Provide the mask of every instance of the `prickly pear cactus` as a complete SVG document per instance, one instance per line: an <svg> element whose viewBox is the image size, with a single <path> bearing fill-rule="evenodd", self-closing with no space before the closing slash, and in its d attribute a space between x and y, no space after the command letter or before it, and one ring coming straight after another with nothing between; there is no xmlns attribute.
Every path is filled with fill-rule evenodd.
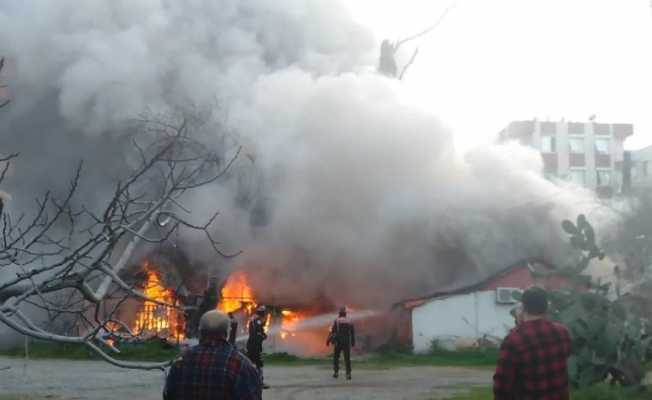
<svg viewBox="0 0 652 400"><path fill-rule="evenodd" d="M583 274L591 261L596 258L602 259L604 254L597 245L594 230L584 215L580 215L575 223L568 220L562 221L562 228L570 237L570 242L578 251L580 256L576 265L568 267L564 272L570 278L571 286L563 289L550 292L550 316L569 328L573 337L573 351L569 361L569 376L574 386L583 387L607 380L627 386L640 385L644 375L643 365L650 360L652 337L648 336L648 329L641 318L629 312L620 299L610 300L608 294L610 285L593 282L589 276Z"/></svg>

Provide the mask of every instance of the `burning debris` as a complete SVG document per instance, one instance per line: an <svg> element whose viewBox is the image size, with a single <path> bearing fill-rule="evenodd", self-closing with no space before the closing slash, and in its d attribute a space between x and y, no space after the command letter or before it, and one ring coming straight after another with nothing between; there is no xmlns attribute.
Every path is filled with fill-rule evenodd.
<svg viewBox="0 0 652 400"><path fill-rule="evenodd" d="M175 306L179 306L179 299L173 290L163 286L161 279L160 273L150 262L144 261L144 268L146 275L146 280L142 286L142 291L145 296L150 299L156 300L157 302L146 300L137 314L134 321L132 330L140 336L155 336L178 341L183 339L185 335L185 322L183 312L176 308L160 304L163 303Z"/></svg>
<svg viewBox="0 0 652 400"><path fill-rule="evenodd" d="M264 330L269 335L265 345L268 352L287 352L295 354L308 355L324 354L329 352L325 342L337 310L336 306L324 298L291 305L275 303L271 299L258 296L255 289L252 285L252 270L242 269L233 272L228 276L220 290L220 299L216 308L224 313L232 313L238 321L239 330L237 340L238 345L242 345L248 338L247 323L254 315L261 305L266 309ZM373 321L373 317L377 316L379 312L350 309L350 315L353 320L358 320L365 322ZM368 334L363 327L362 332L363 337Z"/></svg>
<svg viewBox="0 0 652 400"><path fill-rule="evenodd" d="M323 327L305 327L302 323L315 315L306 310L301 310L274 304L262 304L256 297L253 289L250 285L247 272L239 270L229 275L220 291L220 299L216 309L226 313L232 313L239 322L238 326L242 327L237 338L238 342L243 342L248 338L247 323L254 315L259 306L265 306L266 311L264 329L269 336L269 346L277 350L281 349L286 350L291 348L302 353L319 353L324 352L313 338L319 336L325 337L327 330ZM292 343L287 342L292 339Z"/></svg>
<svg viewBox="0 0 652 400"><path fill-rule="evenodd" d="M220 301L218 307L219 310L226 313L235 312L245 309L250 316L257 305L251 288L248 282L247 275L242 271L236 271L229 276L222 288L220 292Z"/></svg>

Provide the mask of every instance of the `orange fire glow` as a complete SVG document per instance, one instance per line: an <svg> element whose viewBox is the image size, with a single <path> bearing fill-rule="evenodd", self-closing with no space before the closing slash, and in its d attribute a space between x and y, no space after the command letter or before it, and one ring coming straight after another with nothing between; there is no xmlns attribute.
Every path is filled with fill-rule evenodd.
<svg viewBox="0 0 652 400"><path fill-rule="evenodd" d="M234 312L239 310L245 308L248 314L250 314L255 310L256 304L251 287L249 285L246 273L239 271L230 275L222 289L221 292L220 302L217 309L225 313Z"/></svg>
<svg viewBox="0 0 652 400"><path fill-rule="evenodd" d="M297 328L297 324L304 318L301 314L295 311L287 310L281 310L281 328L280 337L284 340L288 337L292 337L297 336L295 332Z"/></svg>
<svg viewBox="0 0 652 400"><path fill-rule="evenodd" d="M178 310L172 307L162 305L152 301L145 301L141 310L137 313L134 324L133 330L139 334L154 335L163 335L169 338L179 340L183 339L184 333L184 327L183 314ZM169 304L175 304L175 296L173 291L163 286L160 275L156 268L148 262L145 262L144 266L147 276L143 289L143 294L151 299Z"/></svg>
<svg viewBox="0 0 652 400"><path fill-rule="evenodd" d="M331 324L328 320L324 324L316 325L313 317L319 317L318 322L323 319L324 309L318 306L310 308L282 307L278 304L266 304L258 297L251 283L252 279L248 272L240 270L232 273L227 279L220 291L220 301L216 308L223 312L232 312L239 323L241 333L247 334L248 322L257 308L262 303L268 306L264 326L269 338L266 342L270 351L290 352L294 354L319 355L328 352L325 342Z"/></svg>

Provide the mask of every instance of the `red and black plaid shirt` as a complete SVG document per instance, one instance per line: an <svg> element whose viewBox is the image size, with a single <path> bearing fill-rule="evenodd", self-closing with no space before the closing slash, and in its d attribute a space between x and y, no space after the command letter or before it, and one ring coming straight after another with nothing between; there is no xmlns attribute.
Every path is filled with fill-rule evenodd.
<svg viewBox="0 0 652 400"><path fill-rule="evenodd" d="M569 400L569 385L567 371L567 362L571 349L571 338L568 329L560 324L544 319L538 319L521 323L509 333L501 345L499 358L494 377L494 399L499 400Z"/></svg>
<svg viewBox="0 0 652 400"><path fill-rule="evenodd" d="M257 370L253 364L233 346L221 338L202 338L199 345L192 348L173 364L166 379L166 386L164 390L164 400L213 400L217 399L230 400L261 400L261 381Z"/></svg>

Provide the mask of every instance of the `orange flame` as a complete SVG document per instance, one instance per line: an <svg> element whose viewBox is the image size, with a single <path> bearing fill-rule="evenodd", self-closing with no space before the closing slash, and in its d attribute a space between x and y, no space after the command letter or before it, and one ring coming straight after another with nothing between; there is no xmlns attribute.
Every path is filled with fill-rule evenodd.
<svg viewBox="0 0 652 400"><path fill-rule="evenodd" d="M293 337L297 335L295 333L298 323L305 317L298 312L286 309L281 311L281 330L280 337L284 340L288 337Z"/></svg>
<svg viewBox="0 0 652 400"><path fill-rule="evenodd" d="M244 271L236 271L230 275L221 290L220 295L220 301L216 309L226 313L231 312L242 311L248 319L253 314L258 306L258 302L254 295L247 276ZM277 317L280 317L280 324L279 337L284 340L289 337L295 337L298 323L306 317L298 312L287 309L282 309L279 314L268 313L265 318L264 329L268 333L273 321L278 321Z"/></svg>
<svg viewBox="0 0 652 400"><path fill-rule="evenodd" d="M156 335L167 334L168 337L179 340L183 339L184 323L182 313L177 309L156 303L152 301L145 301L141 310L137 313L133 329L140 334L152 334ZM147 277L143 290L143 294L151 299L169 304L175 304L175 299L174 292L170 289L164 287L161 281L160 275L150 263L146 261L144 267L146 271Z"/></svg>
<svg viewBox="0 0 652 400"><path fill-rule="evenodd" d="M230 275L222 289L221 292L220 302L217 309L225 313L234 312L244 308L246 309L248 315L254 311L256 304L251 287L249 285L247 277L245 273L241 271L237 271Z"/></svg>

